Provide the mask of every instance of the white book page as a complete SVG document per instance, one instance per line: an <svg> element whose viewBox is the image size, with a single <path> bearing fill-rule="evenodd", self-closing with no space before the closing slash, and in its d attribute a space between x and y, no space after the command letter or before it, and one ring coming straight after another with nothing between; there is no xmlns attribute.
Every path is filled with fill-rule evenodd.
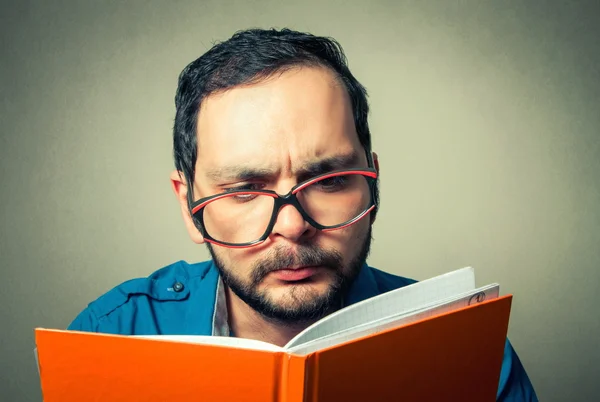
<svg viewBox="0 0 600 402"><path fill-rule="evenodd" d="M344 308L322 319L304 330L286 344L284 349L288 349L340 331L358 326L367 322L371 322L408 311L446 299L452 296L470 291L475 288L475 278L473 268L467 267L425 280L379 295Z"/></svg>
<svg viewBox="0 0 600 402"><path fill-rule="evenodd" d="M363 324L356 327L344 330L334 334L305 343L289 349L289 352L299 355L304 355L365 336L375 334L396 327L409 324L432 316L450 312L470 305L479 303L485 300L491 300L499 297L499 286L496 284L492 284L461 295L457 297L447 299L441 303L437 303L406 313L401 313L395 316L385 318L372 322Z"/></svg>
<svg viewBox="0 0 600 402"><path fill-rule="evenodd" d="M279 351L283 351L283 348L269 343L256 340L241 338L214 336L190 335L135 335L134 337L161 341L180 342L194 344L201 344L228 347L232 347L242 349L259 350L275 352Z"/></svg>

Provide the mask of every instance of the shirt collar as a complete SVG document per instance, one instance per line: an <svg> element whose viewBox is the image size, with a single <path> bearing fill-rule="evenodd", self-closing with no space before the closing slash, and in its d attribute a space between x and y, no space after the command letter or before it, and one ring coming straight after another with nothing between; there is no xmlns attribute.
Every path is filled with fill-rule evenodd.
<svg viewBox="0 0 600 402"><path fill-rule="evenodd" d="M220 275L217 283L215 303L213 318L212 335L215 336L230 336L230 330L228 322L228 315L226 297L224 284Z"/></svg>
<svg viewBox="0 0 600 402"><path fill-rule="evenodd" d="M348 306L377 295L380 293L371 268L366 264L364 264L358 275L352 284L344 301L344 306ZM228 314L224 283L219 275L216 290L216 299L213 315L212 336L230 336L230 328L228 322Z"/></svg>

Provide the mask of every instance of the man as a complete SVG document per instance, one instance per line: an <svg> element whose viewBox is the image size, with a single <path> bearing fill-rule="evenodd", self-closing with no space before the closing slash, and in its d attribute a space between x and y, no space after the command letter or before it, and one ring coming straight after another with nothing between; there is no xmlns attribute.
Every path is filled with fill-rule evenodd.
<svg viewBox="0 0 600 402"><path fill-rule="evenodd" d="M252 30L236 33L230 40L216 45L181 72L176 98L176 114L174 130L174 154L176 169L171 175L172 187L180 203L183 219L193 242L207 245L213 260L198 264L174 263L145 278L125 282L89 305L68 329L123 334L195 334L246 337L281 345L312 323L337 309L415 281L385 273L365 264L371 241L371 227L376 216L378 200L377 183L378 159L371 149L366 92L347 67L341 47L333 40L288 30ZM536 400L531 384L515 352L507 340L497 400L508 401Z"/></svg>

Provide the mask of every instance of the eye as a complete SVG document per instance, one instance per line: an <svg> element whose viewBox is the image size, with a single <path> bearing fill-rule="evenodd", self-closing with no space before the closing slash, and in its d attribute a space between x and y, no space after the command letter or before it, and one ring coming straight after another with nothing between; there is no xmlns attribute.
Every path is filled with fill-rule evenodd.
<svg viewBox="0 0 600 402"><path fill-rule="evenodd" d="M254 200L256 198L260 196L256 194L245 194L242 192L249 192L258 191L264 189L265 185L258 183L247 183L231 187L223 188L224 193L234 193L228 199L239 203L243 203Z"/></svg>
<svg viewBox="0 0 600 402"><path fill-rule="evenodd" d="M331 191L344 188L349 183L350 179L347 175L345 176L336 176L323 179L316 183L317 185L321 187L325 190Z"/></svg>

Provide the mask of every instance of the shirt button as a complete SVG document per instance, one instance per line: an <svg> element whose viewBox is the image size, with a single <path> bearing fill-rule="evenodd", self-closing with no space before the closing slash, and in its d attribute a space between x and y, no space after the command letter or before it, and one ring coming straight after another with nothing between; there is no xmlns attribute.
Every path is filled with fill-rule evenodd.
<svg viewBox="0 0 600 402"><path fill-rule="evenodd" d="M184 285L180 282L176 282L173 286L173 290L176 292L180 292L184 289Z"/></svg>

